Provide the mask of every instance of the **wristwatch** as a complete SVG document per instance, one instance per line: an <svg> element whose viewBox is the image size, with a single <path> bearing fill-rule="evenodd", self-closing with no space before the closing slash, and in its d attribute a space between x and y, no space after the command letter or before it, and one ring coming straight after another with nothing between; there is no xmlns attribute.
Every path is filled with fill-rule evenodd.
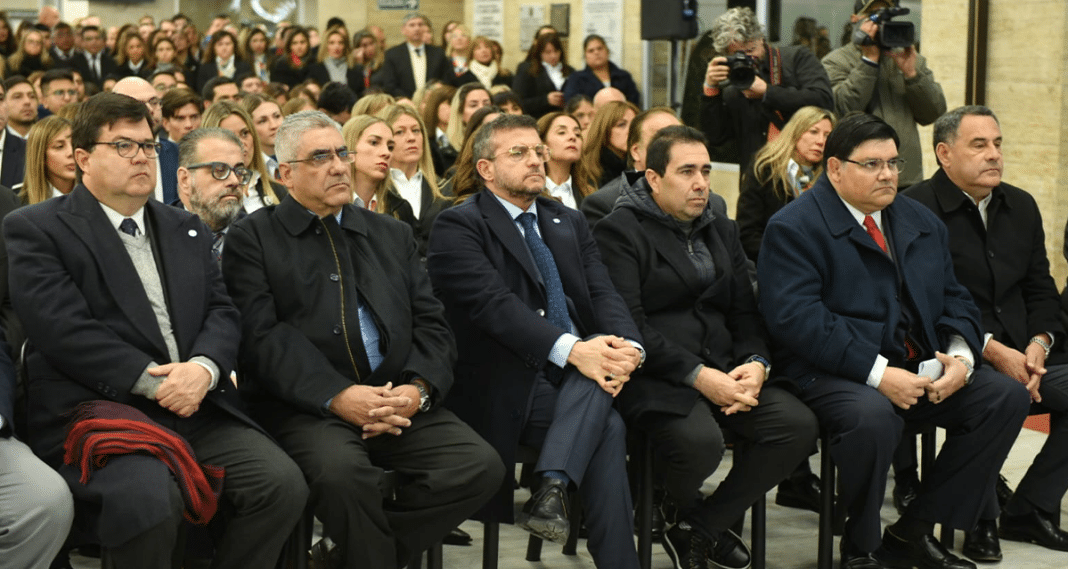
<svg viewBox="0 0 1068 569"><path fill-rule="evenodd" d="M765 358L759 355L753 355L745 361L746 364L754 362L759 363L764 366L765 370L765 379L770 378L771 365L769 361Z"/></svg>
<svg viewBox="0 0 1068 569"><path fill-rule="evenodd" d="M423 381L413 381L412 384L418 389L420 396L420 403L418 409L421 412L426 412L430 410L431 406L431 399L428 390L424 385Z"/></svg>
<svg viewBox="0 0 1068 569"><path fill-rule="evenodd" d="M1041 336L1037 335L1030 339L1029 343L1034 343L1040 345L1044 349L1045 353L1045 357L1048 359L1053 344L1046 342Z"/></svg>
<svg viewBox="0 0 1068 569"><path fill-rule="evenodd" d="M974 367L971 361L966 358L962 356L956 356L954 357L966 367L965 384L966 386L971 384L973 380L972 376L974 371Z"/></svg>

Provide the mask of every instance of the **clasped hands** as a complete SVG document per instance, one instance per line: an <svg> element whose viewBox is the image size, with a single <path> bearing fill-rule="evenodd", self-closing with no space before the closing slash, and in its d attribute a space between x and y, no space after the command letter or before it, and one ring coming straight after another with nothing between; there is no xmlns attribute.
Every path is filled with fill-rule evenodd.
<svg viewBox="0 0 1068 569"><path fill-rule="evenodd" d="M159 405L184 418L188 418L198 410L211 385L211 373L202 365L192 362L179 362L153 367L146 370L150 375L157 377L166 376L157 389L155 397Z"/></svg>
<svg viewBox="0 0 1068 569"><path fill-rule="evenodd" d="M726 373L703 365L695 380L694 386L704 396L719 407L724 414L729 415L739 412L748 411L759 404L758 398L763 384L766 378L766 371L763 365L757 362L751 362L738 366Z"/></svg>
<svg viewBox="0 0 1068 569"><path fill-rule="evenodd" d="M404 384L393 387L391 382L383 386L353 385L345 389L332 399L329 408L336 415L347 422L362 427L362 439L368 439L386 433L397 436L401 434L404 428L411 426L410 418L417 412L420 395L418 390L414 385Z"/></svg>
<svg viewBox="0 0 1068 569"><path fill-rule="evenodd" d="M926 396L931 403L940 404L966 385L967 367L955 357L936 351L936 357L943 365L944 371L942 376L935 380L913 373L901 368L888 366L885 371L881 382L877 389L895 405L903 409L908 409L919 402L920 398Z"/></svg>
<svg viewBox="0 0 1068 569"><path fill-rule="evenodd" d="M624 385L630 378L630 374L637 368L641 361L641 355L638 349L628 341L617 336L606 335L575 343L567 359L567 363L573 365L585 376L597 382L603 390L616 397Z"/></svg>
<svg viewBox="0 0 1068 569"><path fill-rule="evenodd" d="M1024 385L1030 393L1033 401L1038 402L1042 400L1039 392L1042 376L1046 373L1045 362L1046 356L1044 348L1036 343L1029 343L1027 347L1023 353L992 338L986 345L983 356L997 370Z"/></svg>

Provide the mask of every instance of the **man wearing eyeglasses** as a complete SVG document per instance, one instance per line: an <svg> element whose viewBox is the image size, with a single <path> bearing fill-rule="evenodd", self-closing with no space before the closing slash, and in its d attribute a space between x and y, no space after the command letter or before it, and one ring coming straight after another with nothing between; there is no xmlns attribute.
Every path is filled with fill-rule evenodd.
<svg viewBox="0 0 1068 569"><path fill-rule="evenodd" d="M72 72L64 67L48 71L41 77L40 86L42 96L41 103L38 109L38 118L42 119L56 113L66 105L77 101L78 94Z"/></svg>
<svg viewBox="0 0 1068 569"><path fill-rule="evenodd" d="M280 177L290 193L279 205L260 209L230 226L223 251L223 272L228 290L242 315L244 341L241 353L242 391L254 415L303 469L311 488L315 514L339 549L345 568L394 569L443 538L487 500L505 476L498 454L442 404L452 385L455 345L440 302L434 297L409 225L352 204L351 165L355 155L346 148L339 125L322 112L310 111L287 116L276 134ZM393 500L384 501L380 487L382 468L396 471L402 483Z"/></svg>
<svg viewBox="0 0 1068 569"><path fill-rule="evenodd" d="M848 515L840 547L843 569L911 567L969 569L975 565L952 554L933 537L933 524L970 531L986 509L989 492L1028 412L1030 397L1025 387L981 362L983 329L978 308L955 276L946 227L923 204L896 196L900 168L897 133L880 118L862 114L845 118L827 137L824 174L809 191L772 217L765 233L758 265L761 309L777 347L776 360L830 437L830 452L841 474L840 499ZM906 423L932 424L946 429L947 437L932 471L926 474L920 493L880 538L880 514L889 467Z"/></svg>
<svg viewBox="0 0 1068 569"><path fill-rule="evenodd" d="M153 196L156 200L166 204L174 204L178 201L177 188L178 150L177 144L169 140L161 140L159 135L163 130L163 116L160 96L148 81L140 77L132 76L119 80L113 88L112 92L132 97L145 105L149 112L151 119L151 126L156 142L160 144L159 158L156 162L156 185Z"/></svg>
<svg viewBox="0 0 1068 569"><path fill-rule="evenodd" d="M443 211L435 222L429 242L427 268L457 340L459 352L456 383L447 404L497 449L506 464L514 464L519 445L541 449L535 472L534 494L514 522L541 538L563 543L574 528L569 527L569 489L578 488L583 495L591 554L598 567L631 569L639 566L633 540L633 518L625 464L625 426L611 404L644 358L639 332L624 301L615 290L582 214L544 196L547 153L530 116L504 115L479 130L474 142L475 169L486 188L459 206ZM480 514L480 520L513 522L513 482L509 478L496 491L496 496Z"/></svg>
<svg viewBox="0 0 1068 569"><path fill-rule="evenodd" d="M154 164L159 148L153 137L146 106L126 96L106 92L88 99L73 124L72 137L79 184L66 196L21 209L4 219L4 237L8 246L12 303L29 339L26 351L29 444L35 453L64 476L76 500L75 533L108 549L116 567L166 567L183 541L180 536L183 513L213 520L215 510L229 513L216 521L215 566L268 568L276 563L283 543L304 509L307 492L300 470L241 410L229 375L236 363L240 333L238 312L228 298L211 246L211 231L193 215L150 199L155 186ZM109 410L123 416L142 413L135 422L154 433L150 439L183 452L187 443L197 463L225 468L221 494L207 492L204 502L182 499L191 494L189 473L143 453L109 456L105 466L84 472L82 466L64 464L64 443L72 412L91 401L93 405L124 404ZM178 437L158 435L158 427L165 427ZM215 502L217 508L196 505Z"/></svg>
<svg viewBox="0 0 1068 569"><path fill-rule="evenodd" d="M187 211L194 213L212 230L214 237L212 248L217 260L221 260L225 236L231 224L241 213L247 184L251 177L251 171L244 166L241 141L230 131L218 128L205 128L192 131L184 137L179 147L178 192L181 203Z"/></svg>

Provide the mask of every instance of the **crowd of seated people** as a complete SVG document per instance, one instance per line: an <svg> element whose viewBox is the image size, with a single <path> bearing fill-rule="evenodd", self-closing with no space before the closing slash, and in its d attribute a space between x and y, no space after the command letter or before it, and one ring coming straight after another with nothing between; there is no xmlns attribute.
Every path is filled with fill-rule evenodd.
<svg viewBox="0 0 1068 569"><path fill-rule="evenodd" d="M1068 349L1037 204L1026 191L1002 182L1001 124L986 106L946 110L941 90L915 48L885 54L859 40L816 58L813 45L772 46L751 9L733 7L716 18L702 45L695 117L685 126L671 107L645 107L634 81L597 34L583 40L584 68L568 65L565 37L543 25L516 69L504 68L501 45L452 20L437 37L429 17L415 12L402 17L400 45L388 46L379 25L354 30L336 16L321 30L287 22L271 28L214 17L203 32L184 14L109 27L96 16L65 23L51 7L15 30L0 12L0 567L66 567L71 550L101 550L114 566L166 566L192 555L220 567L274 567L303 516L320 520L324 538L310 553L319 567L396 568L437 543L471 544L458 525L466 519L512 523L545 540L564 542L573 531L572 500L582 499L587 546L598 568L638 568L626 461L635 432L653 443L656 478L655 530L675 567L749 568L750 546L730 528L776 484L778 505L817 511L820 482L808 466L820 430L830 434L846 522L839 549L843 569L920 567L963 569L1002 558L999 537L1068 552L1058 518L1068 483ZM998 473L1028 413L1051 413L1052 432L1014 494ZM905 427L923 423L946 428L948 435L933 471L917 479ZM725 144L741 165L735 213L710 183L711 162ZM932 123L938 172L918 180L916 124ZM519 505L513 468L519 446L536 449L527 501ZM757 64L751 86L730 84L725 57L742 50ZM871 36L870 14L896 0L856 0L852 27ZM740 443L716 490L703 495L701 485L719 468L726 437ZM961 558L933 538L934 523L966 531ZM883 529L879 512L891 470L900 519ZM858 85L885 80L902 86L861 102ZM379 488L383 469L397 472L397 486L388 498Z"/></svg>

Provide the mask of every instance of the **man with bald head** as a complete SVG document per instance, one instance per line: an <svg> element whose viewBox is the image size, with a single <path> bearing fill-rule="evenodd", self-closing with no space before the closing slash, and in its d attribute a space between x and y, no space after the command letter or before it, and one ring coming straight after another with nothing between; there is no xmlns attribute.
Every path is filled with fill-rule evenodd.
<svg viewBox="0 0 1068 569"><path fill-rule="evenodd" d="M593 98L593 103L595 110L599 109L609 102L617 101L620 102L626 102L627 100L623 92L614 87L604 87L595 94Z"/></svg>
<svg viewBox="0 0 1068 569"><path fill-rule="evenodd" d="M178 200L176 179L179 162L179 152L176 144L168 140L161 140L159 136L162 129L162 110L161 99L153 86L146 80L140 77L133 76L120 79L113 88L112 92L134 98L147 106L151 120L151 127L156 140L161 146L159 157L156 161L156 186L152 197L161 202L167 204L175 204Z"/></svg>

